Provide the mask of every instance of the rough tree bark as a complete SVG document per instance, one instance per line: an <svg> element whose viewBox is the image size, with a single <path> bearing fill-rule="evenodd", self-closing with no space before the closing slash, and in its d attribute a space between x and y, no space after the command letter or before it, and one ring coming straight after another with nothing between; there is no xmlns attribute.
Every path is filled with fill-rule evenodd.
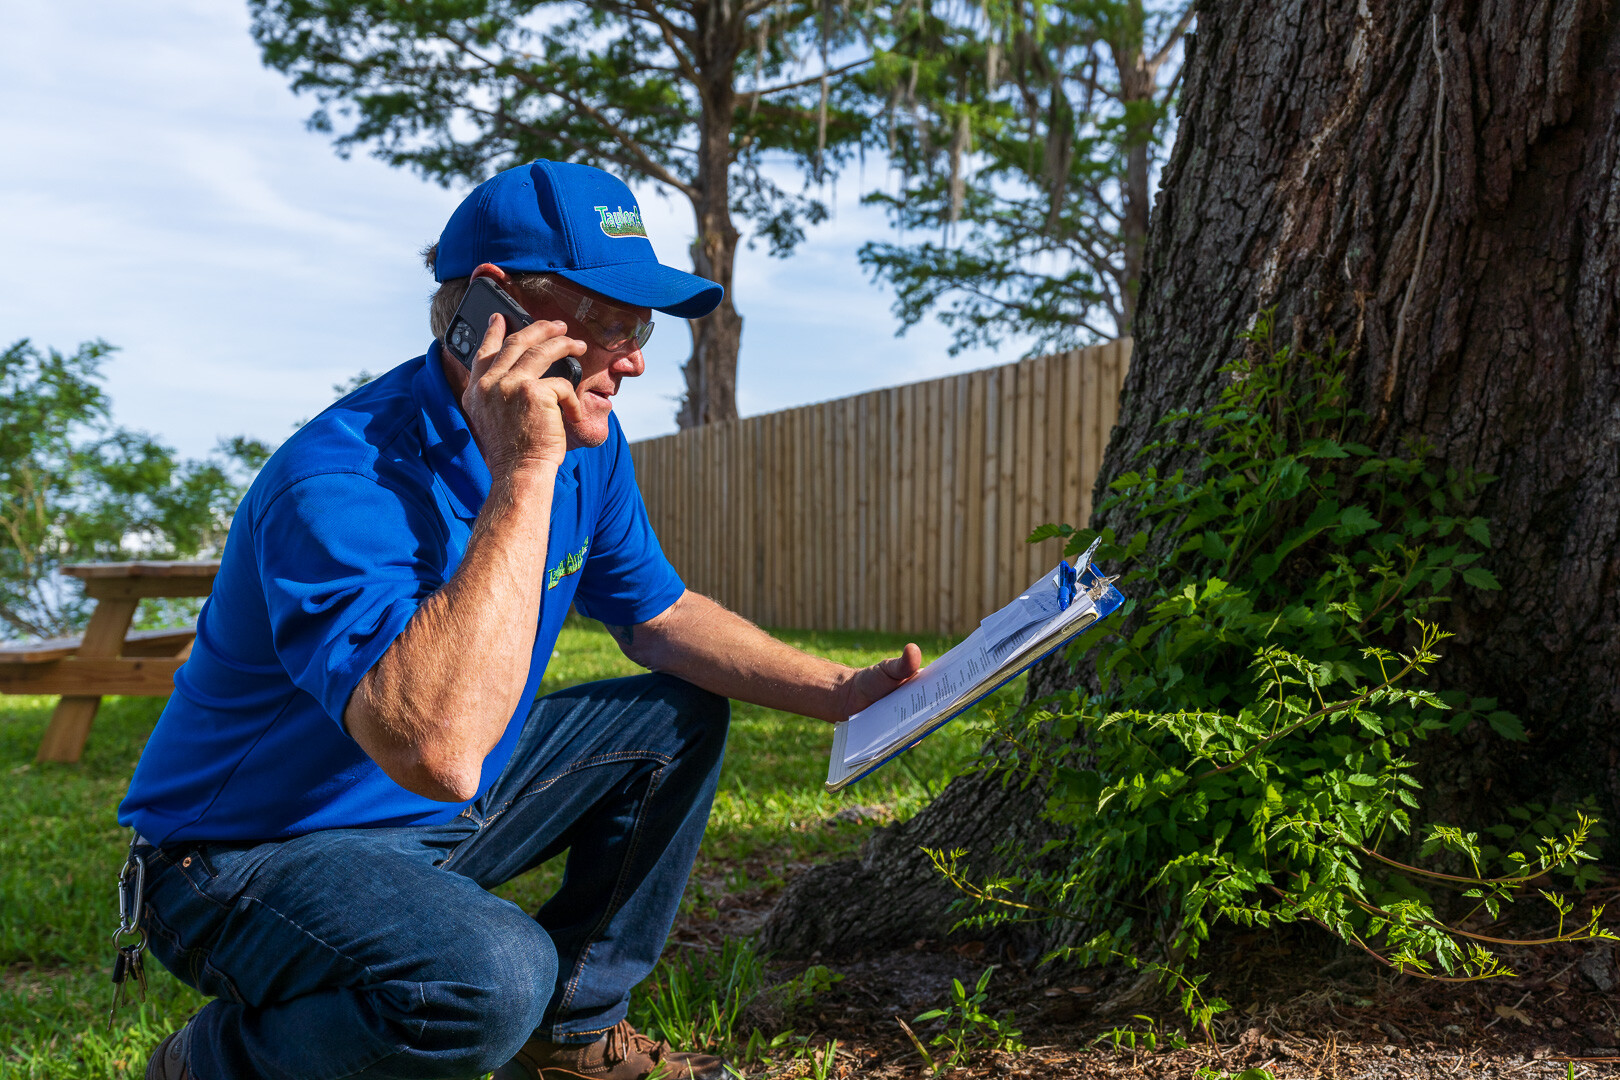
<svg viewBox="0 0 1620 1080"><path fill-rule="evenodd" d="M1044 838L1036 800L1029 793L1005 786L985 773L959 778L937 799L909 821L880 830L866 845L859 859L821 865L796 877L768 918L761 934L766 949L787 956L807 956L819 951L830 954L870 948L883 949L946 936L957 918L947 910L958 894L935 870L922 848L966 849L978 856L970 864L982 872L989 864L983 856L1004 842L1037 843Z"/></svg>
<svg viewBox="0 0 1620 1080"><path fill-rule="evenodd" d="M1419 4L1389 0L1242 0L1201 7L1186 69L1181 124L1152 224L1133 361L1098 491L1156 436L1155 421L1170 410L1207 404L1220 390L1216 371L1240 346L1233 336L1262 308L1276 306L1278 324L1305 344L1348 346L1353 389L1370 418L1365 437L1387 452L1414 438L1428 442L1436 462L1496 474L1475 511L1491 519L1494 548L1486 562L1504 586L1499 593L1465 592L1447 611L1446 682L1498 699L1523 717L1532 741L1513 745L1475 732L1426 749L1427 802L1455 819L1495 820L1505 804L1596 796L1607 820L1620 818L1620 338L1620 21L1613 3L1600 0L1435 0ZM915 889L881 889L885 867L912 865L911 834L899 828L874 839L862 863L862 890L842 895L842 917L864 925L863 913L905 904ZM800 897L831 894L825 882L850 871L836 866L796 881L773 917L777 924L806 919ZM955 783L917 819L936 822L935 844L952 844L949 808L971 808L972 779ZM893 920L892 944L939 922L931 908L912 927ZM1036 683L1074 682L1075 675L1049 667ZM831 929L815 945L827 953L846 943ZM1130 532L1131 521L1094 521Z"/></svg>

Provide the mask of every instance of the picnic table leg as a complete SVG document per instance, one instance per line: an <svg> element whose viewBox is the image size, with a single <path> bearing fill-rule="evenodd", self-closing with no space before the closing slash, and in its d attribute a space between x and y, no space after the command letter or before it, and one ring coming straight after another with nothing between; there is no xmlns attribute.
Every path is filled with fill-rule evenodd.
<svg viewBox="0 0 1620 1080"><path fill-rule="evenodd" d="M73 696L64 695L56 707L37 754L38 761L75 762L79 760L100 702L100 696ZM89 659L117 658L139 602L136 598L110 598L99 601L92 614L77 656Z"/></svg>

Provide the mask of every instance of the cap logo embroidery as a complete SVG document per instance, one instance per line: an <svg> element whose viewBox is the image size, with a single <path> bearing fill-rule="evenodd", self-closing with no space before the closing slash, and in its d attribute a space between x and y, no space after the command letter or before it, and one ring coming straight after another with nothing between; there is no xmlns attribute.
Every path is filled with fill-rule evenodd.
<svg viewBox="0 0 1620 1080"><path fill-rule="evenodd" d="M605 206L597 206L593 208L599 214L599 222L602 232L610 238L635 237L647 237L638 208L610 210Z"/></svg>

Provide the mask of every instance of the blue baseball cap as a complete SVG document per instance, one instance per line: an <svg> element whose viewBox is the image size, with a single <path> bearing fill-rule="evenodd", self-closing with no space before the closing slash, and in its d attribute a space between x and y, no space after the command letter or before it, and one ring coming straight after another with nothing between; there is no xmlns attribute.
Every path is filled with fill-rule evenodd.
<svg viewBox="0 0 1620 1080"><path fill-rule="evenodd" d="M542 159L498 173L475 188L454 211L440 238L434 270L436 281L469 276L476 267L487 262L508 271L549 272L624 304L649 307L688 320L709 314L725 295L721 284L659 263L645 231L637 201L626 184L605 171L588 166Z"/></svg>

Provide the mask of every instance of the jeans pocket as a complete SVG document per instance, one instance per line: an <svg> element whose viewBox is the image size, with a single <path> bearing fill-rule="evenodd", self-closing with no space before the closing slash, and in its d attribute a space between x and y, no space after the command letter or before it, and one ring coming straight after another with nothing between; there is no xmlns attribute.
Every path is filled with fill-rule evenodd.
<svg viewBox="0 0 1620 1080"><path fill-rule="evenodd" d="M165 852L154 851L146 857L148 866L142 923L151 955L181 981L207 995L231 997L231 992L215 977L208 960L230 913L230 901L219 899L208 891L215 875L196 849L172 848Z"/></svg>
<svg viewBox="0 0 1620 1080"><path fill-rule="evenodd" d="M175 853L172 857L176 867L199 893L216 903L225 906L233 905L252 880L253 876L281 847L280 841L256 844L199 844Z"/></svg>

